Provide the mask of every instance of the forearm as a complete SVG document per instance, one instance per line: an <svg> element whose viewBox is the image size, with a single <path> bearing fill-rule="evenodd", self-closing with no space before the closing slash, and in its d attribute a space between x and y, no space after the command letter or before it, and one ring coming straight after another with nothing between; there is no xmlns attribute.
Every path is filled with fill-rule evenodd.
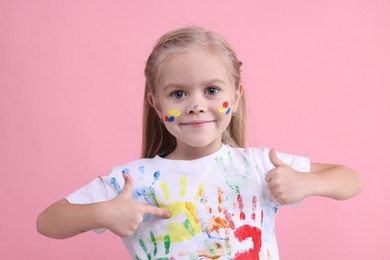
<svg viewBox="0 0 390 260"><path fill-rule="evenodd" d="M334 165L312 164L311 172L307 176L307 181L308 195L321 196L328 197L334 199L341 200L345 200L350 198L356 195L363 190L363 181L360 175L351 169L345 166L341 165Z"/></svg>
<svg viewBox="0 0 390 260"><path fill-rule="evenodd" d="M39 233L46 236L59 239L68 238L89 230L100 228L104 226L102 222L101 213L104 207L104 203L80 204L70 204L64 199L50 206L39 215L37 221L37 229Z"/></svg>

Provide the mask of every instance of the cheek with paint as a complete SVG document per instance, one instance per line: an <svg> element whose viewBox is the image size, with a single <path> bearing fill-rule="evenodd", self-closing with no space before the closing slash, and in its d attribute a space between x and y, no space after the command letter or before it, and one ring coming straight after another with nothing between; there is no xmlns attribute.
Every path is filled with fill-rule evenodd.
<svg viewBox="0 0 390 260"><path fill-rule="evenodd" d="M173 109L174 110L169 110L168 109L167 114L164 118L165 121L167 122L171 122L175 121L175 117L177 117L181 115L181 112L177 110Z"/></svg>
<svg viewBox="0 0 390 260"><path fill-rule="evenodd" d="M223 107L218 108L218 111L221 113L226 113L224 114L229 115L231 108L230 110L229 103L226 101L225 101L222 106Z"/></svg>

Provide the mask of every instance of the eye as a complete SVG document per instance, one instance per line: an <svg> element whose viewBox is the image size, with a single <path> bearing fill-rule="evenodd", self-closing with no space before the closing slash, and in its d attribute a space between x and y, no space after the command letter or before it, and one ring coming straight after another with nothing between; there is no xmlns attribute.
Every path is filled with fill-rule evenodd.
<svg viewBox="0 0 390 260"><path fill-rule="evenodd" d="M215 87L209 87L205 90L205 94L212 96L217 94L219 92L219 88Z"/></svg>
<svg viewBox="0 0 390 260"><path fill-rule="evenodd" d="M171 92L170 96L171 95L174 99L181 99L185 97L186 95L186 93L184 91L179 90Z"/></svg>

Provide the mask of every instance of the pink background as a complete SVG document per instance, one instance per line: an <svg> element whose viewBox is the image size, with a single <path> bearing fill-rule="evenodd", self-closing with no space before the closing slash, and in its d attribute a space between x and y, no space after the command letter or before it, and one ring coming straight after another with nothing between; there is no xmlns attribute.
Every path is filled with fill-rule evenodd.
<svg viewBox="0 0 390 260"><path fill-rule="evenodd" d="M68 240L52 240L39 235L35 229L36 216L47 206L97 176L109 173L111 167L137 158L139 154L141 129L141 106L144 80L143 75L144 63L156 39L167 30L186 25L200 25L224 35L233 45L243 62L243 75L248 95L250 114L249 145L274 147L280 151L309 156L313 161L340 163L351 166L363 175L366 183L364 192L352 200L340 202L316 197L308 198L297 208L282 208L277 221L277 232L282 260L369 259L390 259L389 242L389 223L390 173L388 168L390 139L390 0L356 1L287 1L158 1L39 1L1 0L0 5L0 139L1 205L0 259L127 259L127 254L119 239L108 232L100 236L90 232Z"/></svg>

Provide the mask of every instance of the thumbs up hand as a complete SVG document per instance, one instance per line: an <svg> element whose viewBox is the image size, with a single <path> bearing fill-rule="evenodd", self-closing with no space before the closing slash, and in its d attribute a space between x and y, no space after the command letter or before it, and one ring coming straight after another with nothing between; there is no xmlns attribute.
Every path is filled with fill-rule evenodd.
<svg viewBox="0 0 390 260"><path fill-rule="evenodd" d="M125 181L122 193L112 200L105 203L104 210L103 226L119 236L124 237L130 236L138 227L142 222L145 214L152 214L162 218L168 218L172 215L170 212L164 209L144 204L139 203L133 200L132 197L133 184L131 176L127 174L122 174Z"/></svg>
<svg viewBox="0 0 390 260"><path fill-rule="evenodd" d="M271 195L278 203L283 204L292 204L297 202L301 200L307 196L305 193L305 187L304 183L306 175L298 172L288 165L283 162L277 155L274 149L271 149L269 153L269 158L271 162L275 167L268 172L264 180L268 183L268 187Z"/></svg>

